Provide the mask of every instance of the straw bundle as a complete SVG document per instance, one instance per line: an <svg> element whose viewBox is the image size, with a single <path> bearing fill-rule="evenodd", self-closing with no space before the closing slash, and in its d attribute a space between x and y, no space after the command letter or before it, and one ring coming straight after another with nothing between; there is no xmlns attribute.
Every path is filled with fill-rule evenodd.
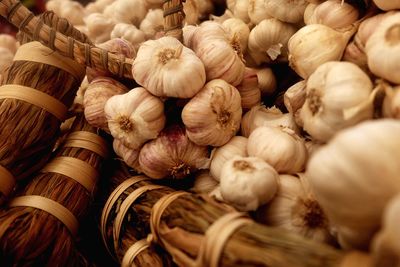
<svg viewBox="0 0 400 267"><path fill-rule="evenodd" d="M75 247L74 239L78 230L78 222L82 220L89 208L103 161L107 153L107 144L101 137L96 134L97 129L90 126L81 114L76 118L71 132L57 154L27 186L21 194L10 202L8 207L0 212L0 261L3 266L82 266L81 258Z"/></svg>
<svg viewBox="0 0 400 267"><path fill-rule="evenodd" d="M126 172L124 178L116 176L113 180L120 181L125 180L111 195L104 208L102 220L102 229L105 243L108 248L119 249L114 254L119 255L119 260L123 254L128 262L138 264L141 253L148 253L148 251L141 252L137 250L135 254L127 253L129 246L137 246L136 241L146 239L156 243L160 245L169 252L178 266L190 267L213 266L239 266L298 267L320 267L369 266L369 257L357 252L346 254L324 244L317 243L296 235L255 223L245 215L234 211L231 207L215 201L207 196L197 195L182 191L175 191L170 188L153 184L146 176L135 176L130 178Z"/></svg>

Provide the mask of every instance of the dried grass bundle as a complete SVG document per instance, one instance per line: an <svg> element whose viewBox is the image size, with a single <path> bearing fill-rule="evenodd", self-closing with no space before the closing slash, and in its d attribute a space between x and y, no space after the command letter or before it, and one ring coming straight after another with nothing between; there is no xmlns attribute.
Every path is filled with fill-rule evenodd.
<svg viewBox="0 0 400 267"><path fill-rule="evenodd" d="M127 248L124 244L134 244L136 240L149 239L160 245L170 253L176 265L185 267L220 266L237 266L300 267L362 267L369 266L370 257L358 252L344 253L325 244L318 243L279 229L270 228L256 223L243 214L236 212L230 207L206 196L176 191L168 187L154 188L154 184L142 176L128 178L129 174L125 173L125 178L121 178L120 173L112 179L126 185L122 186L111 194L105 209L109 209L110 200L118 198L107 219L104 224L105 242L108 247L112 247L117 241L117 254L123 255ZM126 210L126 215L120 228L120 232L116 231L115 222L122 210ZM143 191L135 201L131 201L133 195L137 195L139 191ZM119 189L119 198L115 195ZM145 191L151 187L155 189Z"/></svg>
<svg viewBox="0 0 400 267"><path fill-rule="evenodd" d="M76 223L82 220L87 212L93 198L93 194L102 164L107 151L107 145L104 140L96 134L97 130L89 125L81 114L75 120L72 130L63 146L59 150L57 154L27 186L21 194L10 202L9 206L0 212L0 261L2 266L82 266L82 260L75 247ZM59 220L57 213L67 210ZM49 212L44 210L55 207L55 210Z"/></svg>

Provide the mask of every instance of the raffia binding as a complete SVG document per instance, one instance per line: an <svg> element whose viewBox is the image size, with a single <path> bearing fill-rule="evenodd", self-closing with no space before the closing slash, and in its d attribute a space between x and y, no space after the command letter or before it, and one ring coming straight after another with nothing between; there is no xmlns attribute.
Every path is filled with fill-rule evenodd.
<svg viewBox="0 0 400 267"><path fill-rule="evenodd" d="M76 236L79 228L79 224L75 216L66 208L62 205L57 202L47 198L40 196L34 195L29 196L23 196L15 198L9 203L9 207L30 207L42 210L54 216L66 226L72 235L72 236Z"/></svg>
<svg viewBox="0 0 400 267"><path fill-rule="evenodd" d="M16 182L14 176L4 167L0 165L0 191L3 195L7 196L10 195L14 187Z"/></svg>
<svg viewBox="0 0 400 267"><path fill-rule="evenodd" d="M73 76L77 81L81 81L85 74L85 67L79 64L72 59L63 56L55 52L51 49L42 45L41 43L34 41L35 42L30 42L20 46L15 55L13 60L16 61L20 60L29 61L50 65L63 70L67 72ZM50 35L50 39L57 37L55 36ZM52 32L57 33L54 31L50 31Z"/></svg>
<svg viewBox="0 0 400 267"><path fill-rule="evenodd" d="M105 140L99 136L97 134L86 131L76 131L70 134L69 134L64 145L64 147L69 147L82 148L87 149L95 153L104 158L107 158L108 154L108 146Z"/></svg>
<svg viewBox="0 0 400 267"><path fill-rule="evenodd" d="M0 99L5 99L9 98L21 100L36 106L45 110L53 115L61 121L65 121L67 112L67 107L63 103L57 99L47 94L35 89L28 87L20 85L12 84L8 84L0 86Z"/></svg>
<svg viewBox="0 0 400 267"><path fill-rule="evenodd" d="M93 193L95 185L99 174L95 168L88 163L79 159L71 157L56 157L42 169L41 173L49 173L49 172L61 174L66 176L74 180L83 186L88 192Z"/></svg>
<svg viewBox="0 0 400 267"><path fill-rule="evenodd" d="M121 267L131 267L133 263L135 258L142 252L149 248L150 244L147 240L148 239L143 239L134 243L126 252L122 260Z"/></svg>

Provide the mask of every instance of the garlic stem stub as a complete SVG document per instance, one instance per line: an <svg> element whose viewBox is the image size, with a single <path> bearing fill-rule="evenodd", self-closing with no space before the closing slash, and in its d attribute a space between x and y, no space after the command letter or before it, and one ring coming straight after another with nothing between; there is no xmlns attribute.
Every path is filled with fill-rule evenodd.
<svg viewBox="0 0 400 267"><path fill-rule="evenodd" d="M182 119L185 126L187 134L190 140L196 144L204 146L208 145L215 146L221 146L227 143L236 133L239 130L242 112L240 95L237 89L223 80L217 79L207 83L201 91L186 104L182 112Z"/></svg>
<svg viewBox="0 0 400 267"><path fill-rule="evenodd" d="M141 45L132 66L132 73L135 80L152 94L156 96L163 97L190 98L194 96L204 85L206 80L205 69L202 62L193 51L186 47L175 38L166 36L155 40L148 40Z"/></svg>
<svg viewBox="0 0 400 267"><path fill-rule="evenodd" d="M205 169L209 168L208 148L205 146L200 146L190 141L185 132L185 128L178 125L173 125L163 130L157 138L145 144L140 151L139 156L139 162L142 172L153 179L159 179L166 178L181 179L186 177L200 169Z"/></svg>

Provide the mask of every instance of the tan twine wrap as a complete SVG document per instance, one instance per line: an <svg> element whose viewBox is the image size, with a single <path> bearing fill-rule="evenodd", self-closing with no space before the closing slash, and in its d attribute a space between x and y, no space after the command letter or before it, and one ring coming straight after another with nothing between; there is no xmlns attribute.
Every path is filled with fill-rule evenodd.
<svg viewBox="0 0 400 267"><path fill-rule="evenodd" d="M0 192L4 194L6 196L10 195L15 186L16 182L14 176L4 167L0 165Z"/></svg>
<svg viewBox="0 0 400 267"><path fill-rule="evenodd" d="M105 140L99 136L97 134L85 131L76 131L70 134L69 134L67 138L66 139L66 143L62 146L67 147L83 148L93 152L104 158L107 158L109 153L108 150L108 146Z"/></svg>
<svg viewBox="0 0 400 267"><path fill-rule="evenodd" d="M134 243L126 252L122 260L121 267L131 267L133 263L135 258L142 252L149 248L150 244L147 239L143 239Z"/></svg>
<svg viewBox="0 0 400 267"><path fill-rule="evenodd" d="M45 110L54 116L61 121L65 121L67 112L67 107L63 103L57 99L47 94L33 88L15 84L7 84L0 86L0 99L4 99L11 98L21 100L36 106Z"/></svg>
<svg viewBox="0 0 400 267"><path fill-rule="evenodd" d="M74 237L76 236L78 231L79 225L78 221L74 215L66 208L57 202L47 198L40 196L33 195L31 196L23 196L15 198L9 203L9 207L30 207L42 210L54 216L66 226Z"/></svg>

